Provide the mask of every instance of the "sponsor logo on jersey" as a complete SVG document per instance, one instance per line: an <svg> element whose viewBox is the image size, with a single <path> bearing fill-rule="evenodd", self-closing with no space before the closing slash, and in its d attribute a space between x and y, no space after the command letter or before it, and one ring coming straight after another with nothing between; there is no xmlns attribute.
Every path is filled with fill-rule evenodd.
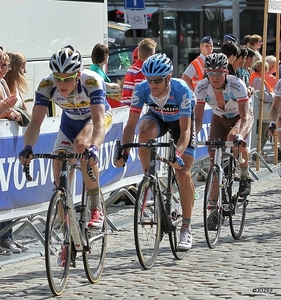
<svg viewBox="0 0 281 300"><path fill-rule="evenodd" d="M98 86L98 83L96 79L92 78L91 79L87 79L85 82L85 85L88 86L95 87L93 86Z"/></svg>
<svg viewBox="0 0 281 300"><path fill-rule="evenodd" d="M44 88L48 88L52 87L53 83L52 81L48 80L45 80L41 81L41 82L39 86L39 89Z"/></svg>
<svg viewBox="0 0 281 300"><path fill-rule="evenodd" d="M62 141L61 144L62 145L70 146L70 142L68 141Z"/></svg>

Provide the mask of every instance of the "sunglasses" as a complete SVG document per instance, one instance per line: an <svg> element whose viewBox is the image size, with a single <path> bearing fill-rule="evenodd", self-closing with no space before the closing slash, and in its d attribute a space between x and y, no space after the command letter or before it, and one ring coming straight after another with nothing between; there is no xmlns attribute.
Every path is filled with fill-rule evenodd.
<svg viewBox="0 0 281 300"><path fill-rule="evenodd" d="M149 84L159 84L163 82L166 78L167 77L161 77L157 79L153 79L153 80L147 78L148 85Z"/></svg>
<svg viewBox="0 0 281 300"><path fill-rule="evenodd" d="M76 73L70 76L64 77L60 77L54 74L53 75L54 81L59 82L69 83L70 82L74 79L77 78L78 74L79 73Z"/></svg>
<svg viewBox="0 0 281 300"><path fill-rule="evenodd" d="M10 70L11 68L9 64L0 64L0 69L6 69Z"/></svg>
<svg viewBox="0 0 281 300"><path fill-rule="evenodd" d="M221 76L224 72L225 71L210 71L206 73L208 74L206 75L211 76L217 76L217 77Z"/></svg>

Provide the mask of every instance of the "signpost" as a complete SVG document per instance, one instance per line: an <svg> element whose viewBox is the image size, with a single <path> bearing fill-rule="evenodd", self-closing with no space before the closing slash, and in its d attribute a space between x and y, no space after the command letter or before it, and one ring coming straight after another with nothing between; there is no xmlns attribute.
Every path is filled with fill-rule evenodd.
<svg viewBox="0 0 281 300"><path fill-rule="evenodd" d="M147 17L145 11L145 0L125 0L124 5L125 11L124 15L125 19L125 23L131 25L133 30L134 29L147 29Z"/></svg>

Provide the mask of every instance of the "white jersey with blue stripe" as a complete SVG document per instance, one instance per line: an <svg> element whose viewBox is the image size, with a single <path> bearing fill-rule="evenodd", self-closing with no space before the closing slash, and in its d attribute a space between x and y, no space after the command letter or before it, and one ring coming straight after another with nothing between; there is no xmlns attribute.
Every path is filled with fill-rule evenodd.
<svg viewBox="0 0 281 300"><path fill-rule="evenodd" d="M179 120L180 116L192 117L193 109L196 103L196 99L194 94L183 80L175 78L171 78L169 86L169 92L164 103L163 102L163 106L159 105L158 99L152 95L148 82L146 80L141 83L136 85L132 96L131 109L130 107L131 112L140 113L145 103L149 106L151 111L165 122L171 122Z"/></svg>
<svg viewBox="0 0 281 300"><path fill-rule="evenodd" d="M70 119L77 120L83 120L87 119L91 117L90 106L97 104L104 104L107 112L110 108L110 107L106 99L106 90L103 79L96 73L92 71L88 70L82 70L81 75L78 81L76 90L66 97L62 96L57 89L54 83L52 74L45 78L41 81L37 90L35 100L35 105L39 105L48 106L50 101L54 101L63 111Z"/></svg>

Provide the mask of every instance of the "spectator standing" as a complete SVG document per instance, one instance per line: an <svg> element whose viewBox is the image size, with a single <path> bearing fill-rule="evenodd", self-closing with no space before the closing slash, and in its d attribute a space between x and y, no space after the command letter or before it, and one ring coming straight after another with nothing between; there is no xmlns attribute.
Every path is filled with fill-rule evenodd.
<svg viewBox="0 0 281 300"><path fill-rule="evenodd" d="M26 70L26 59L24 55L18 52L6 52L6 54L9 58L10 62L10 67L8 71L5 76L5 80L7 84L11 94L16 95L17 101L14 106L15 107L23 108L27 111L26 107L22 98L21 93L28 93L28 88L25 76ZM0 237L0 244L3 249L7 252L16 253L21 253L22 251L26 251L30 248L26 245L24 245L18 241L14 239L13 234L13 230L12 228ZM6 221L0 223L0 230L12 223L12 221Z"/></svg>
<svg viewBox="0 0 281 300"><path fill-rule="evenodd" d="M16 115L10 110L15 104L18 99L14 96L10 97L10 91L8 86L4 78L11 68L9 56L3 52L3 49L0 45L0 102L1 114L0 118L3 119L9 117L12 119ZM9 231L3 234L0 238L0 255L8 255L12 253L21 253L22 251L20 248L21 244L18 242L13 240L12 229L9 230ZM7 226L11 221L1 222L0 225L0 231ZM7 107L7 101L10 103Z"/></svg>
<svg viewBox="0 0 281 300"><path fill-rule="evenodd" d="M146 79L142 72L142 66L144 61L149 57L155 53L155 51L157 44L153 39L149 38L146 38L139 42L137 49L138 49L137 59L127 70L124 78L121 99L121 105L123 106L127 105L130 106L131 102L131 98L133 93L134 87L139 83Z"/></svg>
<svg viewBox="0 0 281 300"><path fill-rule="evenodd" d="M270 55L265 57L265 60L268 64L269 69L268 70L265 74L265 78L268 83L271 87L273 89L275 88L276 84L276 75L275 77L277 66L277 61L275 56L274 55Z"/></svg>
<svg viewBox="0 0 281 300"><path fill-rule="evenodd" d="M108 64L108 60L109 58L110 52L108 47L99 43L97 44L96 44L92 50L91 58L92 60L92 64L89 69L99 74L103 79L105 83L106 89L120 89L120 85L117 83L112 83L110 79L103 70L103 67Z"/></svg>
<svg viewBox="0 0 281 300"><path fill-rule="evenodd" d="M249 82L250 78L251 70L253 63L255 55L255 51L251 48L247 46L246 45L247 51L247 56L243 66L237 69L237 73L238 77L244 81L247 87L250 87Z"/></svg>
<svg viewBox="0 0 281 300"><path fill-rule="evenodd" d="M228 41L224 43L221 48L221 52L226 55L229 63L228 66L229 75L237 76L236 72L233 66L234 61L235 61L240 54L241 51L236 43L232 41Z"/></svg>
<svg viewBox="0 0 281 300"><path fill-rule="evenodd" d="M255 51L255 55L254 59L253 64L254 65L256 61L261 60L262 60L262 56L261 55L260 50L262 46L262 37L259 35L256 34L252 35L249 41L249 46Z"/></svg>
<svg viewBox="0 0 281 300"><path fill-rule="evenodd" d="M195 87L196 87L197 83L205 77L204 66L205 57L210 54L213 53L213 41L211 37L209 36L204 36L200 42L200 55L191 62L183 73L182 78L187 84L192 91L194 91Z"/></svg>
<svg viewBox="0 0 281 300"><path fill-rule="evenodd" d="M234 42L234 43L238 44L238 38L234 35L230 33L228 34L227 34L224 36L223 43L230 41Z"/></svg>

